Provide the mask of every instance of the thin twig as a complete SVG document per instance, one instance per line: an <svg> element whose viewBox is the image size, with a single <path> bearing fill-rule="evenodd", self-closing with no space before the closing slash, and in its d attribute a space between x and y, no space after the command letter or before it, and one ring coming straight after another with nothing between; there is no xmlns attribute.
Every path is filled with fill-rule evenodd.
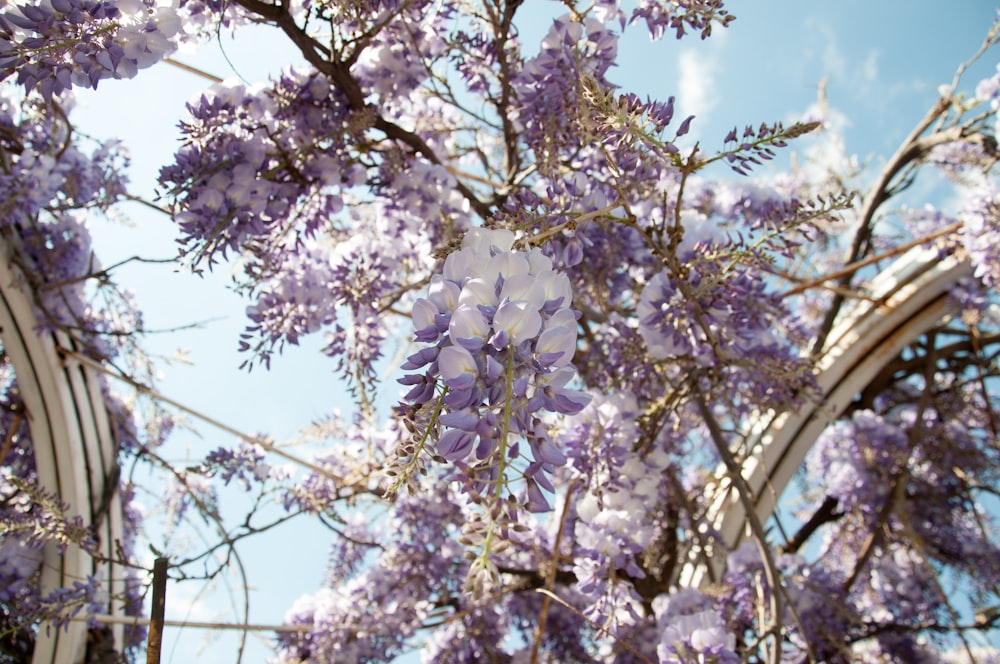
<svg viewBox="0 0 1000 664"><path fill-rule="evenodd" d="M648 664L654 664L651 660L626 641L613 634L604 626L597 623L578 610L553 592L543 588L539 588L534 591L540 593L550 598L566 608L579 617L598 628L598 633L605 633L609 635L630 652Z"/></svg>
<svg viewBox="0 0 1000 664"><path fill-rule="evenodd" d="M169 57L162 60L167 64L171 65L182 70L196 75L216 83L220 83L224 81L224 79L187 64L178 61Z"/></svg>
<svg viewBox="0 0 1000 664"><path fill-rule="evenodd" d="M783 637L782 618L784 586L780 582L777 566L766 540L765 530L756 511L752 498L752 493L726 441L723 433L703 396L696 391L692 399L698 409L735 488L739 500L743 507L763 563L766 580L770 589L770 600L771 626L760 625L763 633L771 632L775 638L774 648L770 652L770 661L774 664L780 664ZM810 660L816 660L812 655L810 645ZM800 628L803 636L807 633Z"/></svg>
<svg viewBox="0 0 1000 664"><path fill-rule="evenodd" d="M941 237L954 233L962 227L963 222L959 221L944 227L935 232L898 246L880 254L872 256L850 264L838 270L816 279L805 282L786 292L785 297L797 294L811 288L823 285L827 281L843 277L853 273L862 268L882 260L895 256L915 247Z"/></svg>
<svg viewBox="0 0 1000 664"><path fill-rule="evenodd" d="M23 417L23 411L19 410L14 414L14 419L6 436L2 448L0 451L0 462L4 461L12 446L13 440L19 430Z"/></svg>
<svg viewBox="0 0 1000 664"><path fill-rule="evenodd" d="M314 625L308 624L270 625L263 624L187 621L164 619L162 624L167 627L192 628L198 629L251 631L278 632L294 632L301 633L308 632L314 629ZM119 624L129 626L150 626L151 619L139 617L117 616L105 614L96 614L70 617L71 622L93 622L110 625Z"/></svg>
<svg viewBox="0 0 1000 664"><path fill-rule="evenodd" d="M561 539L564 533L567 517L570 512L570 501L579 480L575 480L568 486L563 504L563 508L553 546L550 567L546 576L545 589L551 592L554 587L559 558L559 550ZM530 663L537 664L540 649L551 601L550 595L546 594L543 598L542 606L538 618L535 632L535 636Z"/></svg>

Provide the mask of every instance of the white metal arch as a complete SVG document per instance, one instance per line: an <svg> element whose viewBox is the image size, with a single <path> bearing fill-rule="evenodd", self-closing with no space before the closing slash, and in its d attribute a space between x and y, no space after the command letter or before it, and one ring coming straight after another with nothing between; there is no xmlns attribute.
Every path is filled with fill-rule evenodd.
<svg viewBox="0 0 1000 664"><path fill-rule="evenodd" d="M944 256L934 247L918 247L907 252L869 283L865 299L858 299L844 311L830 334L818 365L821 400L803 405L799 410L765 414L756 425L749 444L750 455L743 465L743 475L751 491L756 514L763 523L768 520L788 483L821 432L841 414L856 396L883 368L920 335L942 320L952 310L948 295L958 281L972 274L969 264L950 255ZM716 474L707 519L720 535L726 551L733 550L746 535L747 513L722 467ZM705 565L711 565L717 575L725 565L725 552L693 549L679 579L683 585L700 585L709 579Z"/></svg>
<svg viewBox="0 0 1000 664"><path fill-rule="evenodd" d="M39 484L69 506L68 517L80 516L85 524L94 526L99 542L99 553L107 560L115 559L115 548L123 533L122 508L118 492L117 447L97 375L91 370L60 355L58 348L78 350L78 344L67 334L40 331L31 293L25 278L13 260L15 239L4 236L0 242L0 334L5 352L13 365L30 427ZM72 587L73 583L95 573L102 576L108 599L107 613L123 616L123 603L112 599L124 596L124 568L112 563L99 563L79 546L70 546L62 556L52 543L43 550L41 585L42 593L61 587ZM32 664L74 664L84 659L87 635L85 622L71 622L67 630L38 629ZM112 628L117 649L122 647L123 627Z"/></svg>

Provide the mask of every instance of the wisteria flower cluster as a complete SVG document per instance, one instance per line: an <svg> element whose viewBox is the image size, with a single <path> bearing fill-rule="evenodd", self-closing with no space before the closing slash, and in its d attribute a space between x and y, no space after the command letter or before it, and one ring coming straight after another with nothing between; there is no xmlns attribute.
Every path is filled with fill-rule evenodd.
<svg viewBox="0 0 1000 664"><path fill-rule="evenodd" d="M664 2L660 0L640 0L633 12L631 22L637 22L640 18L644 21L653 40L661 38L668 29L673 30L675 37L679 39L690 29L697 30L702 40L711 35L714 23L726 27L736 18L723 7L721 0L696 0L692 2Z"/></svg>
<svg viewBox="0 0 1000 664"><path fill-rule="evenodd" d="M38 584L45 548L51 547L62 554L70 544L93 552L97 545L92 530L86 526L80 516L71 517L66 514L68 507L39 485L29 431L23 416L24 406L16 396L17 384L8 373L9 383L3 384L2 419L11 442L0 462L0 602L0 630L4 654L30 650L32 626L39 620L47 620L56 626L64 626L70 617L81 612L94 613L103 612L107 598L99 578L95 576L77 580L72 587L59 587L43 590Z"/></svg>
<svg viewBox="0 0 1000 664"><path fill-rule="evenodd" d="M343 94L331 87L324 77L291 71L268 89L249 89L238 83L220 84L187 106L191 117L182 127L187 140L177 155L176 164L162 170L160 180L175 201L184 244L190 247L195 264L205 261L212 264L217 254L247 249L247 243L277 243L278 248L296 240L287 236L292 229L311 235L343 207L340 186L353 183L359 174L356 168L342 167L347 115ZM269 274L267 263L259 268Z"/></svg>
<svg viewBox="0 0 1000 664"><path fill-rule="evenodd" d="M172 40L181 26L175 9L168 4L159 4L153 0L133 0L122 2L83 0L44 0L38 3L17 5L0 14L0 81L16 73L18 84L30 90L37 88L44 98L49 99L76 86L95 88L103 78L132 78L137 72L161 60L176 48Z"/></svg>
<svg viewBox="0 0 1000 664"><path fill-rule="evenodd" d="M1000 136L1000 65L998 65L996 74L991 77L982 80L976 85L975 94L977 100L989 102L990 108L995 117L994 132L994 136Z"/></svg>
<svg viewBox="0 0 1000 664"><path fill-rule="evenodd" d="M585 105L583 101L585 79L605 81L605 74L614 61L617 51L617 36L598 21L592 20L583 23L570 20L568 15L554 21L537 56L525 62L514 83L520 106L518 117L524 139L543 163L550 163L561 149L569 151L583 142L585 134L582 130Z"/></svg>
<svg viewBox="0 0 1000 664"><path fill-rule="evenodd" d="M906 434L901 428L870 411L859 411L848 421L839 422L827 429L818 439L809 463L816 463L814 470L821 472L826 479L827 494L838 500L841 509L853 511L874 509L885 497L889 478L903 466L909 453Z"/></svg>
<svg viewBox="0 0 1000 664"><path fill-rule="evenodd" d="M129 161L121 145L111 142L93 145L88 151L86 144L72 140L72 130L66 115L73 107L72 95L68 95L50 108L32 96L26 99L9 85L0 87L0 151L4 156L5 168L0 171L0 185L6 193L0 208L0 229L19 236L16 259L37 287L42 326L50 330L62 325L94 332L111 332L114 328L100 310L87 303L83 275L100 272L101 267L93 253L86 218L88 211L104 211L123 196L126 184L123 172ZM98 354L113 355L126 340L94 334L87 340ZM122 321L133 320L127 299L115 296L108 301Z"/></svg>
<svg viewBox="0 0 1000 664"><path fill-rule="evenodd" d="M962 233L977 275L987 286L996 287L1000 282L1000 263L995 250L1000 237L1000 205L998 195L1000 191L987 183L970 191L964 211L964 227Z"/></svg>
<svg viewBox="0 0 1000 664"><path fill-rule="evenodd" d="M726 274L726 260L721 256L711 259L712 246L697 245L697 253L708 254L707 259L696 258L685 267L686 275L675 275L666 270L655 275L643 289L636 309L638 328L650 357L656 360L673 360L703 367L726 367L726 373L757 387L759 398L778 401L793 399L795 394L809 384L810 380L790 339L800 334L793 323L784 329L775 327L773 315L785 307L779 294L769 291L760 274L741 266ZM766 357L771 361L763 366L753 358Z"/></svg>
<svg viewBox="0 0 1000 664"><path fill-rule="evenodd" d="M860 621L860 614L847 600L841 577L817 565L810 565L801 555L785 554L777 557L776 564L781 574L783 587L788 589L787 600L791 604L784 607L782 622L789 634L786 656L793 657L796 650L803 655L809 653L822 660L838 657L841 647L836 636L852 633L852 626ZM728 556L726 573L722 581L723 594L716 599L715 606L725 621L729 634L762 629L757 623L761 617L756 608L775 591L765 581L766 574L757 546L751 542L745 542Z"/></svg>
<svg viewBox="0 0 1000 664"><path fill-rule="evenodd" d="M406 446L403 456L419 455L432 437L436 448L432 453L467 469L469 484L479 492L491 484L499 488L508 482L507 466L526 458L524 502L530 509L541 512L550 508L543 491L555 491L547 476L566 458L551 440L539 415L543 411L573 415L585 406L591 397L568 386L576 373L571 364L576 345L576 316L570 307L572 294L567 277L552 270L552 262L537 249L526 252L513 250L515 235L507 230L470 229L463 240L461 249L448 255L441 274L433 278L426 298L417 299L412 309L417 341L430 345L411 355L402 368L411 371L426 367L424 373L408 374L400 382L411 387L405 398L416 428L417 441ZM511 437L525 438L531 453L529 458ZM428 420L417 420L417 409L432 409Z"/></svg>
<svg viewBox="0 0 1000 664"><path fill-rule="evenodd" d="M655 448L646 454L637 454L634 448L643 435L637 426L638 404L634 397L622 392L608 397L596 397L579 415L573 428L560 434L557 440L564 448L575 475L587 481L583 494L575 502L574 536L577 547L575 570L581 592L595 594L604 590L609 579L622 572L639 580L645 576L639 560L660 531L649 519L636 519L633 515L651 512L665 499L664 487L657 479L671 462L664 449Z"/></svg>
<svg viewBox="0 0 1000 664"><path fill-rule="evenodd" d="M681 664L694 661L715 664L734 664L740 660L735 651L735 640L709 598L691 589L685 589L671 596L658 599L654 607L658 622L663 631L656 651L661 664Z"/></svg>

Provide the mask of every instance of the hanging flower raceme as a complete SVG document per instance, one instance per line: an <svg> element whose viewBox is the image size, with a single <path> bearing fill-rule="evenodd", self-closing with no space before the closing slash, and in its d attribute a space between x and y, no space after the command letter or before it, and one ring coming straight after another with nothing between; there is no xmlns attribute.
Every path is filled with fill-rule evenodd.
<svg viewBox="0 0 1000 664"><path fill-rule="evenodd" d="M0 15L0 81L16 74L18 83L28 92L36 90L47 100L74 87L97 88L99 81L110 78L133 78L138 71L158 62L175 50L181 23L173 3L151 0L110 1L60 0L42 0L23 4L3 3L4 10Z"/></svg>
<svg viewBox="0 0 1000 664"><path fill-rule="evenodd" d="M653 607L661 633L657 649L658 661L664 664L678 664L689 662L720 664L734 664L740 660L735 651L736 644L734 635L729 633L724 622L708 597L691 588L685 588L676 593L660 595L654 602Z"/></svg>
<svg viewBox="0 0 1000 664"><path fill-rule="evenodd" d="M466 234L461 249L446 258L442 274L433 276L426 298L416 300L412 313L417 341L430 344L409 357L402 369L424 371L407 375L399 382L412 387L405 397L407 412L417 443L405 445L401 455L414 463L431 440L436 443L436 455L457 465L476 493L492 486L487 493L497 499L514 469L526 479L520 501L536 512L550 509L542 490L553 491L548 475L566 459L550 438L540 417L543 412L577 414L590 400L589 394L567 387L576 374L571 364L577 337L576 314L569 308L572 296L569 278L552 270L552 261L537 249L526 252L513 250L514 234L505 230L472 229Z"/></svg>

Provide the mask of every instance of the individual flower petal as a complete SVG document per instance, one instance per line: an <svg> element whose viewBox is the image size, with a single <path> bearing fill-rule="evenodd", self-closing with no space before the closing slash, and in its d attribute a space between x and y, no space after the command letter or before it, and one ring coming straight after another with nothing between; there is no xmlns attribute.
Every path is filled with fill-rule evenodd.
<svg viewBox="0 0 1000 664"><path fill-rule="evenodd" d="M401 369L406 370L410 370L417 369L435 360L438 354L438 347L426 347L407 357L407 360L401 365Z"/></svg>
<svg viewBox="0 0 1000 664"><path fill-rule="evenodd" d="M477 254L473 249L462 249L452 253L446 259L443 268L444 279L462 284L466 280L474 276L481 276L482 267L485 267L485 259Z"/></svg>
<svg viewBox="0 0 1000 664"><path fill-rule="evenodd" d="M464 305L479 306L477 305L492 306L497 306L498 300L494 282L481 278L474 278L467 281L462 288L458 301L459 306Z"/></svg>
<svg viewBox="0 0 1000 664"><path fill-rule="evenodd" d="M426 299L420 298L415 301L413 306L412 313L414 328L416 331L416 339L423 342L432 343L438 339L440 333L437 327L435 319L439 312L437 307L430 301Z"/></svg>
<svg viewBox="0 0 1000 664"><path fill-rule="evenodd" d="M553 391L552 398L546 402L546 408L553 412L557 412L569 415L573 415L581 411L591 400L591 395L582 391L563 388Z"/></svg>
<svg viewBox="0 0 1000 664"><path fill-rule="evenodd" d="M438 357L438 366L440 374L446 385L450 388L457 390L464 390L473 386L478 375L478 369L475 359L470 352L461 346L453 345L441 350Z"/></svg>
<svg viewBox="0 0 1000 664"><path fill-rule="evenodd" d="M505 370L503 365L492 355L487 355L486 367L487 379L492 383L497 381L503 375Z"/></svg>
<svg viewBox="0 0 1000 664"><path fill-rule="evenodd" d="M545 322L545 329L550 329L558 327L562 327L576 330L577 326L577 318L574 312L570 309L562 308L557 311L548 318Z"/></svg>
<svg viewBox="0 0 1000 664"><path fill-rule="evenodd" d="M542 293L542 301L546 303L551 302L557 302L556 306L567 307L572 300L572 288L570 280L565 274L559 273L550 270L536 276L538 286Z"/></svg>
<svg viewBox="0 0 1000 664"><path fill-rule="evenodd" d="M450 461L456 461L465 458L472 450L476 438L475 434L457 429L450 429L443 434L438 441L438 450L442 457Z"/></svg>
<svg viewBox="0 0 1000 664"><path fill-rule="evenodd" d="M527 259L519 253L505 252L491 257L485 267L485 276L488 280L493 279L498 275L502 276L505 280L517 275L529 275L529 264Z"/></svg>
<svg viewBox="0 0 1000 664"><path fill-rule="evenodd" d="M493 328L498 333L502 332L506 334L512 344L516 346L523 342L536 336L541 328L542 320L538 310L531 307L525 302L519 302L505 301L499 306L493 320Z"/></svg>
<svg viewBox="0 0 1000 664"><path fill-rule="evenodd" d="M428 298L437 308L441 313L453 311L457 306L461 289L455 282L445 279L439 275L434 275L431 280L428 290Z"/></svg>
<svg viewBox="0 0 1000 664"><path fill-rule="evenodd" d="M572 330L565 327L548 327L538 338L535 348L535 354L542 366L555 366L559 367L567 365L571 360L575 351L577 336L575 326Z"/></svg>
<svg viewBox="0 0 1000 664"><path fill-rule="evenodd" d="M530 440L530 444L534 458L539 463L560 466L564 464L566 460L565 456L555 443L546 436L542 438Z"/></svg>
<svg viewBox="0 0 1000 664"><path fill-rule="evenodd" d="M552 509L543 493L532 477L527 482L526 489L527 507L530 512L537 513L544 513Z"/></svg>
<svg viewBox="0 0 1000 664"><path fill-rule="evenodd" d="M540 309L545 301L545 294L541 284L531 275L526 273L511 276L505 279L503 287L500 293L500 300L523 301L527 303L530 308Z"/></svg>
<svg viewBox="0 0 1000 664"><path fill-rule="evenodd" d="M513 232L503 229L495 229L473 228L468 231L463 239L462 248L472 248L476 253L486 257L490 256L491 251L511 252L515 238Z"/></svg>
<svg viewBox="0 0 1000 664"><path fill-rule="evenodd" d="M567 384L575 375L575 370L571 367L563 367L556 370L538 377L536 383L539 388L561 388Z"/></svg>
<svg viewBox="0 0 1000 664"><path fill-rule="evenodd" d="M478 415L468 410L457 410L442 414L439 418L439 422L444 425L449 427L471 432L475 430L480 420Z"/></svg>
<svg viewBox="0 0 1000 664"><path fill-rule="evenodd" d="M553 266L552 260L539 249L535 248L528 252L528 259L531 273L536 275L544 273L552 270Z"/></svg>
<svg viewBox="0 0 1000 664"><path fill-rule="evenodd" d="M489 323L477 307L467 304L461 304L453 313L448 328L449 334L454 341L471 350L478 350L483 344L490 329Z"/></svg>

